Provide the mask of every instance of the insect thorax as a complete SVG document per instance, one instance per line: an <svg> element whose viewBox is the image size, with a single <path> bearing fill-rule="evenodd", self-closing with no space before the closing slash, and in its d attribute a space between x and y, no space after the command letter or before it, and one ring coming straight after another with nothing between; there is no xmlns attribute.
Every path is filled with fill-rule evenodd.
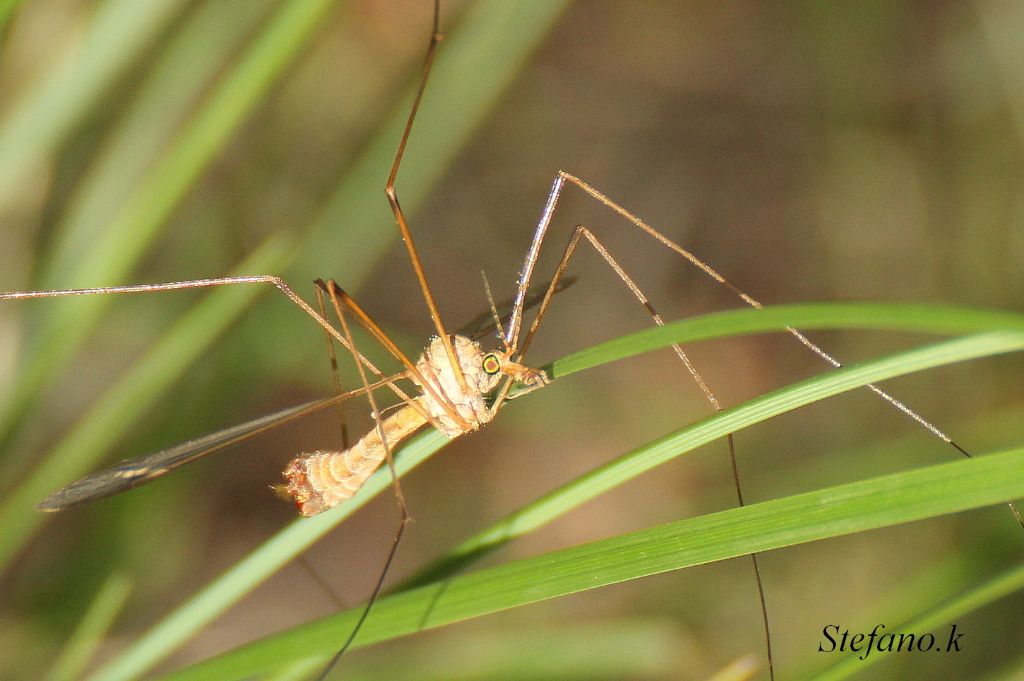
<svg viewBox="0 0 1024 681"><path fill-rule="evenodd" d="M417 379L413 378L423 391L423 403L447 436L454 438L470 430L475 430L492 419L492 415L484 396L496 387L500 376L486 373L483 367L483 359L486 354L478 343L463 336L452 335L452 345L466 381L468 390L463 390L440 337L434 337L416 364L417 369L441 400L447 399L463 419L469 424L470 428L464 428L451 417L444 404L434 397Z"/></svg>

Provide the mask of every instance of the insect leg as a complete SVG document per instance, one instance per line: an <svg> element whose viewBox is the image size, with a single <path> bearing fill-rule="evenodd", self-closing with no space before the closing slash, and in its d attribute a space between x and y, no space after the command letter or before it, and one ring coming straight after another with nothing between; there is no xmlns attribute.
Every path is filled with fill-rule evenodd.
<svg viewBox="0 0 1024 681"><path fill-rule="evenodd" d="M392 356L402 363L408 373L416 379L433 400L437 401L457 424L468 429L469 425L458 413L449 397L443 394L443 389L433 381L429 381L424 377L416 366L397 346L350 295L340 288L334 280L323 282L318 280L317 285L322 287L331 298L332 302L339 311L343 307L353 313L356 318ZM432 425L442 430L433 419L428 418ZM415 403L407 400L409 404L419 409Z"/></svg>
<svg viewBox="0 0 1024 681"><path fill-rule="evenodd" d="M323 576L314 567L305 554L300 554L296 557L296 561L307 574L334 603L340 611L348 607L341 596ZM326 345L332 373L332 380L335 394L339 396L342 392L339 368L331 334L325 332ZM339 402L336 408L338 418L340 441L342 450L348 450L350 446L347 422L343 403ZM323 291L319 286L313 286L317 301L317 310L322 317L327 317Z"/></svg>
<svg viewBox="0 0 1024 681"><path fill-rule="evenodd" d="M748 305L758 310L764 305L733 284L711 266L658 231L583 180L565 171L559 171L554 181L535 233L532 244L520 275L522 285L519 296L525 297L525 287L529 282L536 264L540 246L551 220L562 190L566 182L574 185L692 264ZM934 424L886 391L874 384L866 386L879 397L965 457L971 457L970 453ZM811 352L834 368L842 367L842 363L795 328L787 327L786 331ZM517 306L513 311L513 322L509 326L509 336L514 339L518 337L522 316L522 306L517 299ZM1008 505L1016 521L1024 529L1024 519L1012 500Z"/></svg>
<svg viewBox="0 0 1024 681"><path fill-rule="evenodd" d="M294 291L290 285L277 275L246 275L170 282L75 289L61 289L33 291L0 292L0 300L19 300L43 298L94 295L129 294L179 290L248 284L271 284L308 315L328 333L346 347L348 342L341 333ZM364 356L357 353L358 360L372 373L380 379L386 375Z"/></svg>
<svg viewBox="0 0 1024 681"><path fill-rule="evenodd" d="M385 562L365 607L352 630L339 649L317 677L317 681L323 681L348 649L364 623L382 589L383 584L395 556L406 526L411 519L395 468L391 449L386 436L377 403L369 384L365 368L357 362L357 369L366 392L375 421L375 426L384 448L387 464L391 473L393 488L400 512L400 521ZM353 353L357 352L338 293L341 291L332 282L326 286L326 290L338 317L343 332Z"/></svg>
<svg viewBox="0 0 1024 681"><path fill-rule="evenodd" d="M331 334L325 332L328 355L331 367L333 387L336 394L341 394L342 390L339 368ZM341 446L344 451L350 448L349 434L343 404L339 403L337 407ZM321 316L326 318L327 314L324 299L324 290L319 286L315 284L314 289L317 300L318 311Z"/></svg>
<svg viewBox="0 0 1024 681"><path fill-rule="evenodd" d="M516 361L521 361L528 349L550 304L559 281L563 276L582 236L595 249L649 314L656 325L664 326L665 322L641 289L591 231L584 226L577 225L559 262L554 276L526 335L517 350ZM774 679L774 670L769 620L763 583L757 555L750 553L760 605L770 679ZM719 413L723 408L717 396L679 344L671 344L673 350L714 410ZM738 468L733 433L728 433L726 439L732 473L739 506L745 506ZM506 384L496 400L497 405L505 396ZM520 286L525 287L524 279L520 279Z"/></svg>
<svg viewBox="0 0 1024 681"><path fill-rule="evenodd" d="M386 194L411 262L437 333L442 342L460 387L464 391L468 390L467 382L457 359L453 345L441 319L434 297L427 280L423 265L412 237L407 220L401 208L395 184L405 150L429 76L438 44L443 38L440 29L440 0L435 0L432 31L425 58L419 85L402 135L385 189Z"/></svg>

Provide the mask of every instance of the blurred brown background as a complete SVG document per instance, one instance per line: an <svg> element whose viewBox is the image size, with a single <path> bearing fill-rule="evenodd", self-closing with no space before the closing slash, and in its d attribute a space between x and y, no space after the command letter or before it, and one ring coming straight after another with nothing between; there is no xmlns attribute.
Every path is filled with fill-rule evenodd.
<svg viewBox="0 0 1024 681"><path fill-rule="evenodd" d="M554 174L562 168L585 179L694 252L764 303L873 299L955 303L1020 310L1024 297L1024 235L1021 184L1024 135L1024 10L1014 2L708 3L587 1L572 3L434 187L423 187L414 168L432 163L421 151L433 129L416 127L398 193L430 192L409 217L444 317L454 327L486 307L479 270L484 269L499 298L508 297ZM430 4L377 0L339 5L184 197L134 273L122 284L215 276L229 272L268 235L308 223L416 76L430 25ZM50 519L0 580L0 650L0 678L36 678L113 564L138 580L130 602L100 656L109 655L293 518L265 488L296 451L334 446L336 427L326 416L282 429L132 494ZM706 403L666 351L578 375L511 406L486 430L455 443L402 483L415 518L393 572L400 578L466 536L568 479L708 412ZM937 599L1019 560L1022 537L1003 508L770 553L762 559L780 678L829 662L816 652L823 625L871 626L929 578ZM704 678L741 654L762 652L758 606L747 560L673 573L508 612L351 655L352 668L406 655L423 678L452 678L420 661L454 659L479 643L595 623L649 633L651 668L613 672L606 678ZM331 390L319 331L281 299L267 294L137 425L109 461L140 454ZM736 437L746 494L754 502L949 459L952 453L868 394L858 392L790 414ZM46 156L26 166L0 204L0 290L66 285L49 267L58 227L71 213L162 50L213 2L177 7L140 56ZM6 449L3 487L22 479L35 451L47 448L198 296L186 293L118 300L69 370L46 391ZM504 561L733 505L725 448L714 445L590 504L490 559ZM977 452L1015 444L1023 405L1020 359L1011 356L897 380L893 391ZM416 353L432 329L400 243L370 260L339 223L311 242L286 277L305 295L316 276L359 281L356 296L408 353ZM736 306L738 302L675 257L570 188L560 206L544 264L549 268L576 222L597 231L668 319ZM650 323L602 261L585 252L573 266L580 283L558 298L531 354L538 364ZM0 34L0 116L97 16L93 2L45 0L23 4ZM301 569L290 566L173 656L176 667L335 609ZM904 657L872 668L864 678L1010 678L1023 629L1019 596L963 620L971 642L960 656ZM693 357L727 406L822 370L813 357L784 337L755 337L692 347ZM307 557L353 604L367 592L386 553L397 511L384 497L315 547ZM15 385L19 358L42 302L4 305L0 313L0 385ZM813 336L844 359L856 362L919 339L852 332ZM374 160L380 188L358 199L369 222L393 230L383 191L390 155ZM235 2L223 20L260 26L271 4ZM472 3L444 3L442 23L453 43ZM460 79L431 83L426 96L458 105ZM364 405L353 406L353 420L366 426Z"/></svg>

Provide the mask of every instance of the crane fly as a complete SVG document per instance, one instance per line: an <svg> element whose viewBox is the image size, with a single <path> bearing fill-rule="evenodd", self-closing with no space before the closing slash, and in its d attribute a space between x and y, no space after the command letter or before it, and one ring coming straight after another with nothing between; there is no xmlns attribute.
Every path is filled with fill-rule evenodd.
<svg viewBox="0 0 1024 681"><path fill-rule="evenodd" d="M498 332L499 347L485 350L473 333L451 332L443 322L396 189L396 181L441 35L438 5L420 84L386 184L386 193L436 333L417 358L409 358L351 295L333 280L316 281L317 308L305 301L292 286L276 275L243 276L112 287L0 293L0 300L140 293L229 286L264 285L280 291L352 356L361 377L361 387L297 406L160 451L73 482L39 503L40 510L57 511L144 484L196 459L274 427L360 396L369 399L375 425L355 443L338 451L314 451L297 456L287 464L277 491L294 502L303 516L313 516L344 502L360 488L370 474L387 461L402 518L389 554L359 623L367 616L383 584L409 515L392 459L392 450L412 433L429 425L452 439L474 431L489 423L508 399L549 384L545 372L526 363L525 356L556 293L571 282L566 273L579 246L592 249L624 285L656 325L665 324L646 294L593 231L581 224L575 228L549 282L539 290L532 285L538 261L562 192L570 187L602 205L640 235L646 235L693 266L751 307L760 308L762 303L728 281L721 273L580 177L564 171L557 172L524 261L509 312L502 317L493 301L487 313ZM348 325L351 318L403 367L398 373L387 374L360 352ZM931 422L881 388L871 384L870 391L963 455L968 453ZM712 409L722 410L720 399L681 347L674 345L674 353ZM788 334L827 365L838 368L842 363L795 328ZM398 398L397 408L389 411L376 404L375 392L390 391ZM344 652L358 631L359 624L340 645L337 657ZM732 435L726 439L733 470L737 471ZM539 308L527 326L524 314L533 305ZM764 597L761 593L764 628L769 629ZM736 473L737 503L745 503ZM760 592L760 577L755 554L752 559ZM769 637L767 663L773 668ZM330 303L333 319L327 314L325 301Z"/></svg>
<svg viewBox="0 0 1024 681"><path fill-rule="evenodd" d="M36 505L40 511L57 512L117 494L154 480L178 468L277 427L341 404L352 398L366 395L369 391L364 387L317 399L263 416L117 465L77 480L54 492ZM524 370L514 363L491 366L495 362L501 362L505 353L483 353L477 341L494 327L492 311L486 311L468 323L452 338L467 370L482 370L488 382L505 374L520 378L527 389L518 391L516 397L543 385L548 381L540 370ZM387 442L395 446L407 435L432 421L436 422L438 429L452 437L462 434L453 420L438 401L423 409L416 400L410 400L397 413L393 423L402 423L406 432L400 437L390 432ZM426 381L425 372L417 368L415 372L407 371L380 378L367 386L371 390L394 386L399 380ZM352 455L367 449L377 451L380 456L373 468L383 460L383 442L377 439L375 447L370 445L377 431L371 430L366 434L364 443ZM341 499L325 507L321 502L297 502L301 515L311 516L339 503ZM437 338L416 364L434 364L444 348ZM454 376L441 365L433 370L432 386L441 381L450 382ZM162 285L139 287L116 287L104 293L117 293L159 290ZM528 310L540 303L542 292L537 291L525 298L524 307ZM557 294L575 283L575 278L567 277L560 280L551 293ZM282 485L274 487L283 497L295 500L296 493ZM300 469L310 462L310 458L298 458L289 463L289 468ZM472 423L478 427L488 422L493 414L472 417ZM324 451L309 455L316 461L324 462ZM19 295L19 293L0 293L0 297ZM327 457L327 466L339 463ZM433 395L447 394L433 388ZM431 417L426 410L431 409L438 414ZM478 401L469 406L481 409ZM342 488L327 493L342 493ZM370 473L360 466L360 473ZM383 419L386 430L388 420Z"/></svg>

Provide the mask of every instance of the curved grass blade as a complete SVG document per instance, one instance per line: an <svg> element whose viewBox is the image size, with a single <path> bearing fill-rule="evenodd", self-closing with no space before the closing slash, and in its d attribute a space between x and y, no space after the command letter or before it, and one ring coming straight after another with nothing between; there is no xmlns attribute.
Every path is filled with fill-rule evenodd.
<svg viewBox="0 0 1024 681"><path fill-rule="evenodd" d="M157 0L141 3L130 0L107 0L99 5L88 28L74 48L65 52L44 77L23 94L0 123L0 206L8 200L6 193L20 187L18 179L33 164L52 153L85 117L122 74L138 62L140 55L181 8L181 4L172 0ZM0 5L0 28L18 4L18 0L4 0Z"/></svg>
<svg viewBox="0 0 1024 681"><path fill-rule="evenodd" d="M539 601L664 572L813 541L881 528L999 503L1024 495L1024 446L978 458L947 463L745 506L663 525L480 570L380 599L354 645L365 645ZM308 656L329 654L360 613L359 607L276 635L164 677L163 681L237 680Z"/></svg>
<svg viewBox="0 0 1024 681"><path fill-rule="evenodd" d="M418 585L441 578L507 543L544 525L584 503L657 466L708 443L777 415L871 383L964 360L1001 353L1024 350L1024 332L992 332L936 344L832 371L769 393L703 419L630 452L582 476L543 496L463 543L410 580L409 585Z"/></svg>
<svg viewBox="0 0 1024 681"><path fill-rule="evenodd" d="M596 345L563 358L547 367L552 378L564 376L611 361L637 355L665 346L665 338L675 338L673 342L684 343L748 333L782 331L790 327L801 329L849 329L910 332L951 335L1000 330L1024 331L1024 315L1014 312L957 306L879 303L822 303L816 304L773 305L754 311L757 316L749 317L744 309L715 313L687 319L685 333L675 324L647 329Z"/></svg>
<svg viewBox="0 0 1024 681"><path fill-rule="evenodd" d="M256 549L243 561L225 572L144 635L122 656L92 677L92 681L128 680L145 671L292 559L390 484L387 472L382 470L371 477L360 493L347 503L321 516L297 521ZM721 315L709 315L671 323L656 331L665 347L673 343L778 329L779 322L771 307L761 310L743 309ZM802 390L827 388L831 382L848 379L850 372L857 371L857 381L844 389L921 369L882 359L873 371L857 367L831 372L801 384ZM401 476L442 448L449 441L438 432L431 431L415 438L396 456L396 469ZM1006 344L990 344L983 351L980 345L959 345L962 355L954 356L943 343L933 354L931 362L946 362L1024 347L1024 332L1006 331ZM787 306L789 318L814 316L818 328L849 324L848 304ZM796 407L783 396L771 403L761 403L762 410L747 413L761 420ZM990 328L1000 328L997 323L1024 328L1024 320L1018 316L992 313ZM605 362L634 354L631 346L612 343L610 349L601 353ZM877 323L898 315L900 306L879 305ZM947 324L945 308L937 308L933 325ZM734 419L732 409L711 419ZM727 433L741 427L735 424L722 426ZM923 314L916 324L920 327L927 326ZM708 317L729 323L708 324ZM870 329L872 325L866 314L861 318ZM644 456L642 448L633 454ZM970 328L979 328L972 320ZM561 360L552 365L562 367Z"/></svg>
<svg viewBox="0 0 1024 681"><path fill-rule="evenodd" d="M80 677L126 602L132 587L132 582L125 574L118 572L110 575L100 588L87 611L83 615L74 633L45 677L45 681L72 681Z"/></svg>
<svg viewBox="0 0 1024 681"><path fill-rule="evenodd" d="M87 252L77 254L73 268L62 273L60 288L90 287L100 282L122 282L156 238L171 212L252 109L262 100L261 96L297 55L332 4L332 0L299 0L282 6L231 72L219 83L205 105L194 115L164 156L122 202L102 233L94 237ZM16 389L0 420L0 432L25 413L41 385L66 367L112 300L113 296L92 296L79 300L53 300L47 305L40 337L25 360Z"/></svg>

